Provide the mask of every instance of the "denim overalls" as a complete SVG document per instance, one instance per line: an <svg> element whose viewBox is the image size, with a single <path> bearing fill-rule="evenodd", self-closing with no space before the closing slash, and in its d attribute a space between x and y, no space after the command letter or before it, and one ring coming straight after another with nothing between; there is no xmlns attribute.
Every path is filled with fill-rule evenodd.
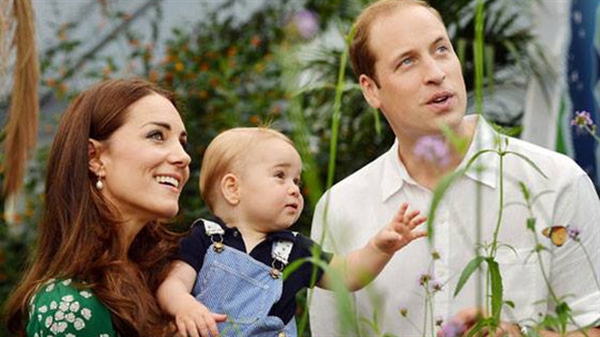
<svg viewBox="0 0 600 337"><path fill-rule="evenodd" d="M206 253L202 267L197 277L192 294L212 312L226 314L228 321L218 324L219 331L221 336L281 337L297 337L295 318L285 325L279 317L268 316L270 309L281 298L283 285L281 272L287 263L293 244L289 241L275 241L272 246L273 268L269 267L253 258L248 254L222 244L222 236L225 232L218 224L203 219L206 234L210 236L213 243Z"/></svg>

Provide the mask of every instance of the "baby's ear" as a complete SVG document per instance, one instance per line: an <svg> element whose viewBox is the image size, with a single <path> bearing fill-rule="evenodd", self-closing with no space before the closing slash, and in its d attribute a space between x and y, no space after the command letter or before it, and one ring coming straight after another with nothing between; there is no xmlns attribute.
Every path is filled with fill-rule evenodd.
<svg viewBox="0 0 600 337"><path fill-rule="evenodd" d="M240 201L240 195L239 180L235 174L227 173L221 180L220 188L223 196L227 203L233 206L237 205Z"/></svg>

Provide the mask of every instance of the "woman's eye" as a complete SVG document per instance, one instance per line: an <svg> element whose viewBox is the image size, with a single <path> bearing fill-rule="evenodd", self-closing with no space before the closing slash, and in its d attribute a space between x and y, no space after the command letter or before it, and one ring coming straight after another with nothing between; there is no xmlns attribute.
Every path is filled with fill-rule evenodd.
<svg viewBox="0 0 600 337"><path fill-rule="evenodd" d="M148 135L147 138L150 138L155 140L162 141L165 139L164 134L163 135L162 131L156 130L155 131L151 131Z"/></svg>
<svg viewBox="0 0 600 337"><path fill-rule="evenodd" d="M437 50L442 53L443 53L449 50L448 49L446 46L439 46Z"/></svg>

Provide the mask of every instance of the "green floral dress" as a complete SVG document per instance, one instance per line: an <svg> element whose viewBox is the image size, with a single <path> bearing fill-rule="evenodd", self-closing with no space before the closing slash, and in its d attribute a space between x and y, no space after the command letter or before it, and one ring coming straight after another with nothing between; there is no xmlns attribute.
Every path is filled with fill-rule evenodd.
<svg viewBox="0 0 600 337"><path fill-rule="evenodd" d="M118 333L114 331L109 311L95 296L90 290L81 290L74 287L71 279L60 280L52 279L40 287L30 302L29 311L29 321L26 328L27 336L32 337L74 337L78 336L93 337L116 337Z"/></svg>

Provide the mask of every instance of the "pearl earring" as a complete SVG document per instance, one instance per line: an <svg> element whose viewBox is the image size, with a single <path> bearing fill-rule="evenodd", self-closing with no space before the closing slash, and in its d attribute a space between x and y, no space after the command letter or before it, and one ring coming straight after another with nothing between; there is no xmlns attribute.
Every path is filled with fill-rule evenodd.
<svg viewBox="0 0 600 337"><path fill-rule="evenodd" d="M102 177L100 176L98 176L98 179L95 185L95 186L98 190L102 190L104 186L103 182L102 181Z"/></svg>

